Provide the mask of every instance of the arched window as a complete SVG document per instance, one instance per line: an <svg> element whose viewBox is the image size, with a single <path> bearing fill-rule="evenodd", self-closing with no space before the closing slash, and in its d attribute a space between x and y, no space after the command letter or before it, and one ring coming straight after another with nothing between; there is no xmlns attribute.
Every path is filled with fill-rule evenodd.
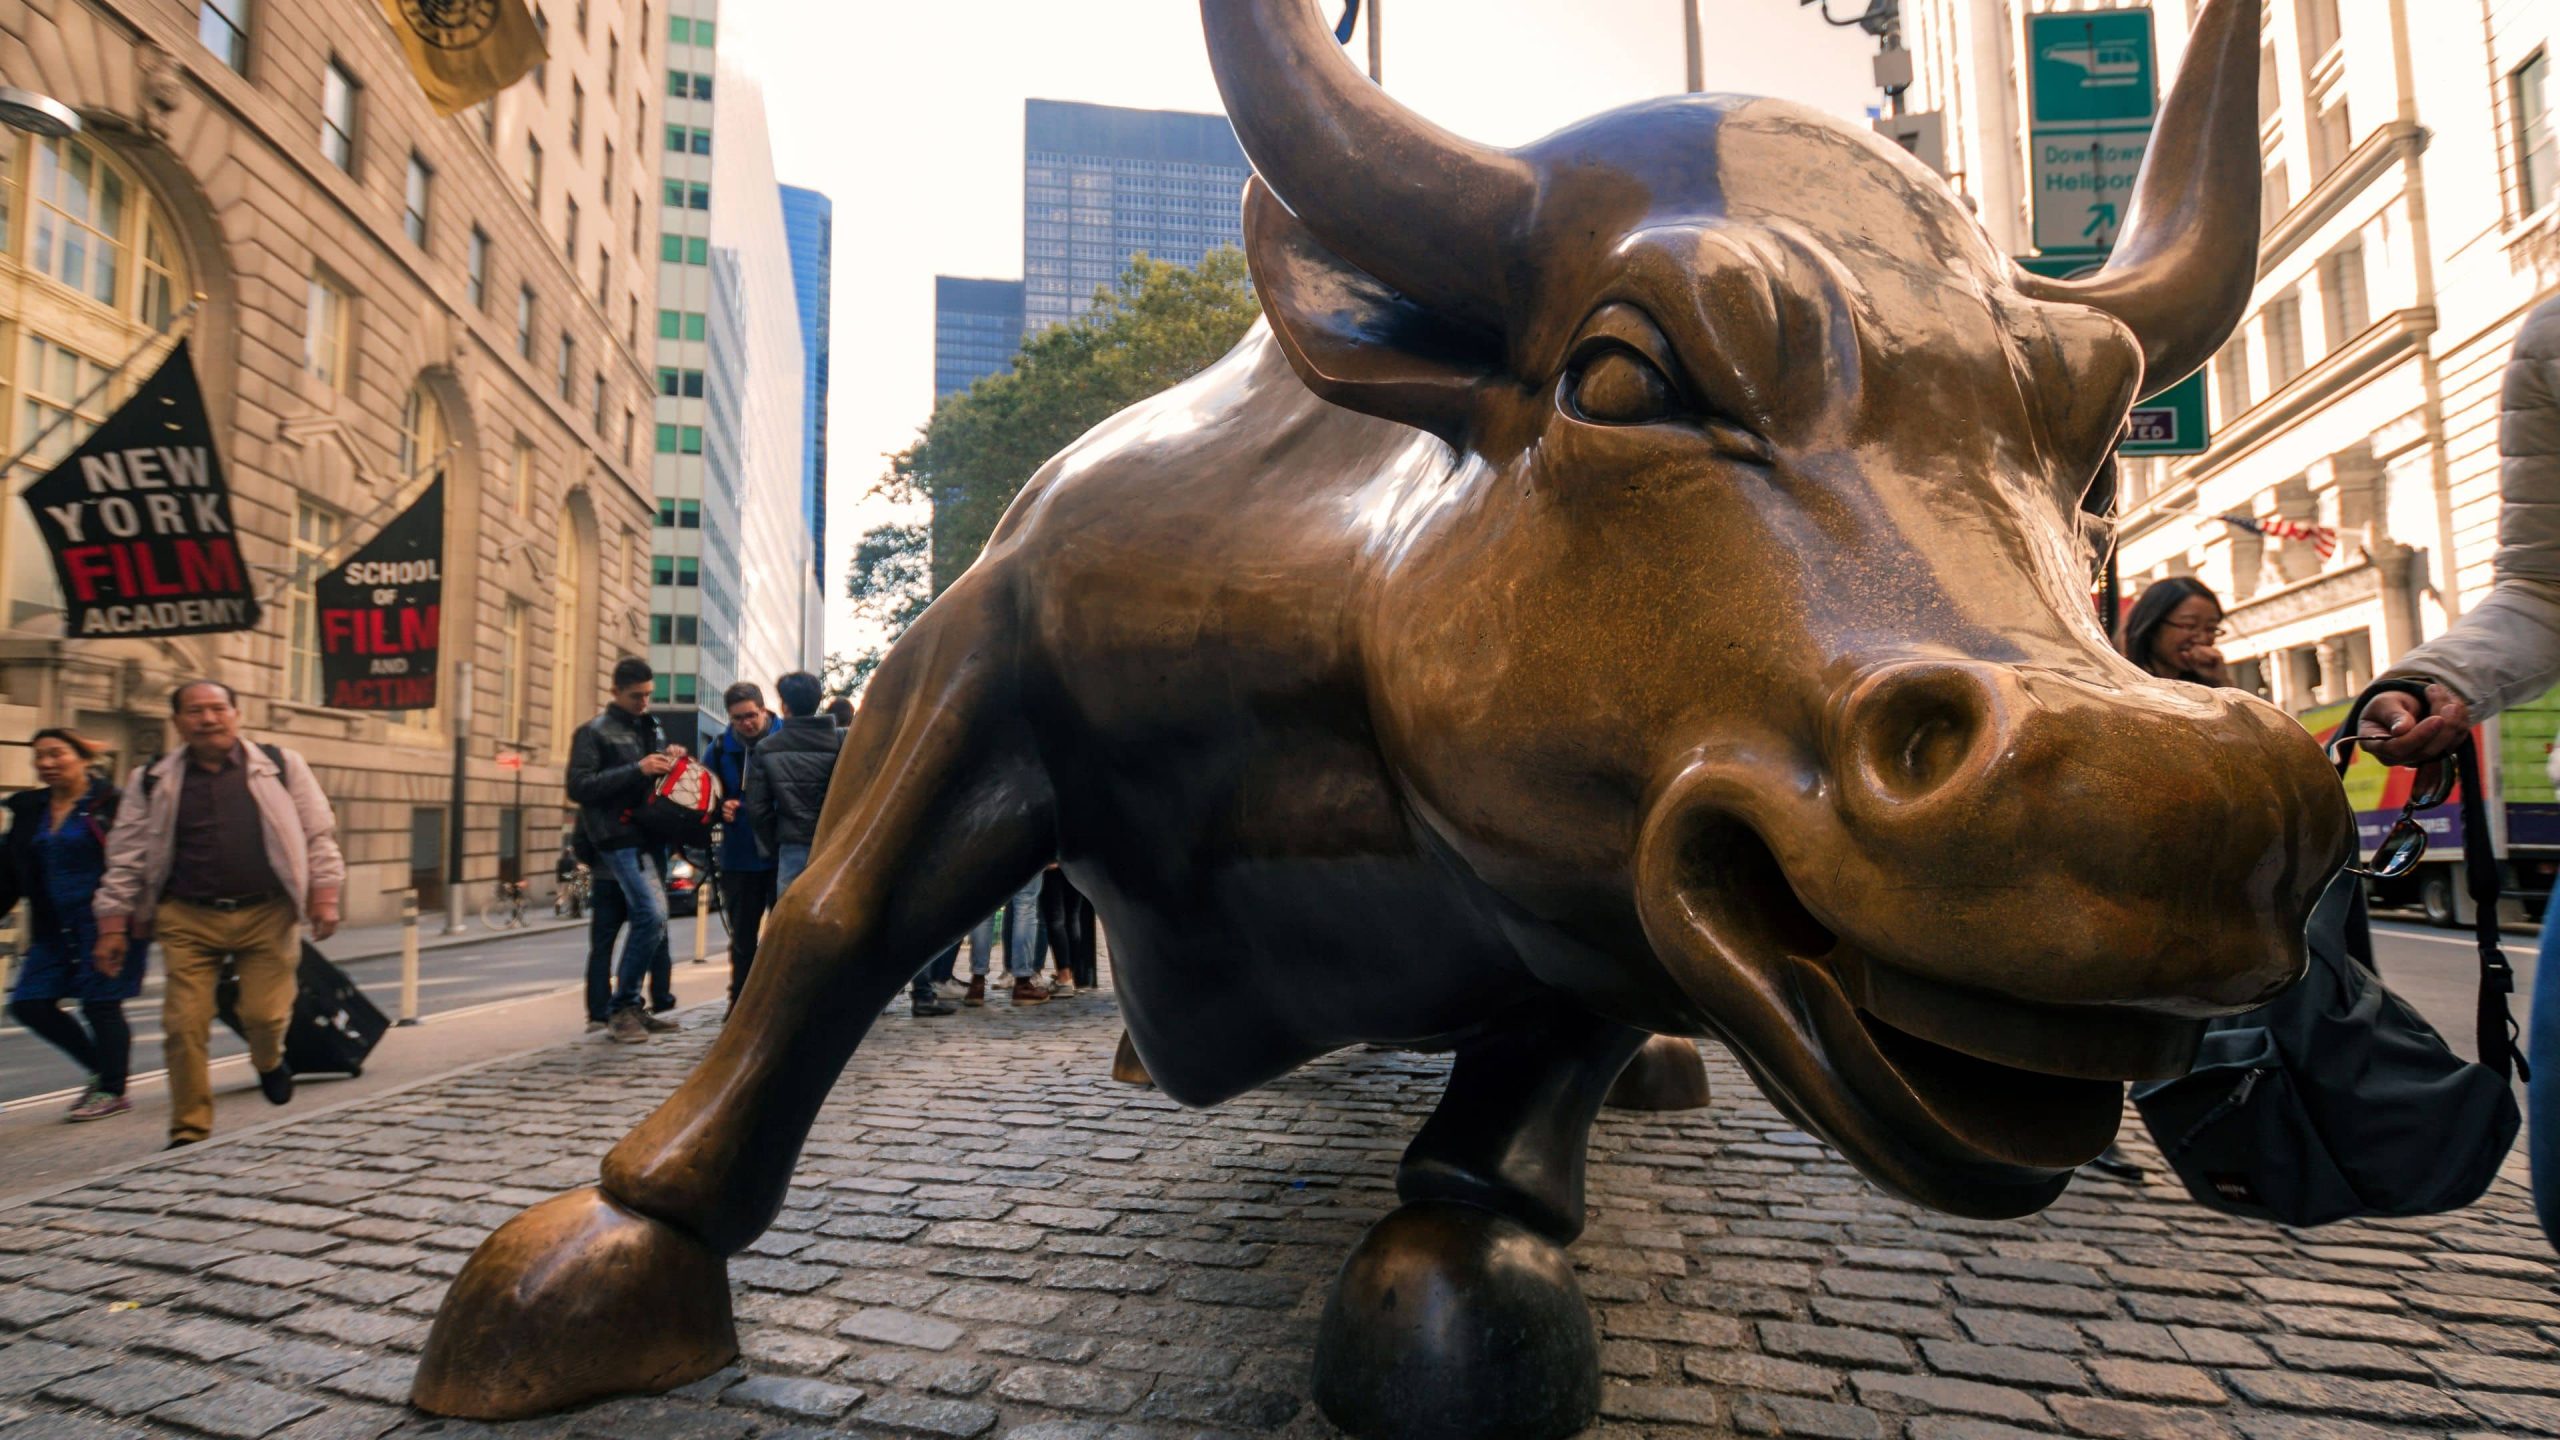
<svg viewBox="0 0 2560 1440"><path fill-rule="evenodd" d="M577 728L587 720L592 691L593 654L583 640L585 594L592 582L584 537L574 503L564 502L559 509L556 522L557 558L554 587L552 684L550 688L555 762L565 764Z"/></svg>
<svg viewBox="0 0 2560 1440"><path fill-rule="evenodd" d="M423 479L422 470L435 464L446 452L450 444L450 436L440 404L424 383L420 382L411 388L404 402L397 445L395 483L405 484L414 478Z"/></svg>
<svg viewBox="0 0 2560 1440"><path fill-rule="evenodd" d="M168 325L191 286L178 235L138 174L104 147L79 136L42 138L0 128L0 455L36 443L26 472L4 478L19 485L66 454L154 368L160 356L148 351L112 382L98 389L109 370ZM30 520L12 504L0 574L9 626L59 612L60 597Z"/></svg>

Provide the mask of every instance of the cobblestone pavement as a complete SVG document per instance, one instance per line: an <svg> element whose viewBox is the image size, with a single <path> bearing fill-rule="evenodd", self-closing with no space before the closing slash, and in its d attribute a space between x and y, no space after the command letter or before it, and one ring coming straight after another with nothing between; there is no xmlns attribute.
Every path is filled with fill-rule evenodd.
<svg viewBox="0 0 2560 1440"><path fill-rule="evenodd" d="M1000 1004L945 1020L884 1019L819 1123L779 1227L731 1266L746 1357L741 1366L669 1398L612 1401L561 1417L500 1427L426 1419L402 1407L428 1317L472 1246L520 1206L593 1178L598 1157L705 1048L713 1011L645 1048L577 1042L251 1137L181 1153L0 1216L0 1434L9 1438L199 1435L341 1440L432 1436L779 1440L831 1433L1066 1440L1332 1434L1307 1401L1307 1355L1329 1277L1365 1226L1391 1204L1392 1164L1438 1091L1443 1065L1424 1056L1347 1052L1216 1111L1189 1112L1105 1078L1118 1026L1108 997L1092 996L1017 1013ZM2206 1214L2164 1188L2083 1181L2046 1215L2013 1224L1958 1221L1885 1199L1785 1121L1712 1049L1716 1106L1687 1116L1606 1116L1594 1143L1591 1229L1575 1251L1605 1336L1605 1437L1765 1434L1893 1440L1995 1440L2024 1435L2322 1440L2560 1434L2560 1277L2513 1182L2458 1218L2289 1233Z"/></svg>

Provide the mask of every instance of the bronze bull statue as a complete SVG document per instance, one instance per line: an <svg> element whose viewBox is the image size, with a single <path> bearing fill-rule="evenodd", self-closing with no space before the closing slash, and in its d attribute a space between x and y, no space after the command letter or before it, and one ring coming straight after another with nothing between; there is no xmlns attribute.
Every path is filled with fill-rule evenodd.
<svg viewBox="0 0 2560 1440"><path fill-rule="evenodd" d="M809 870L776 909L750 986L701 1066L605 1160L600 1185L536 1205L485 1242L444 1301L415 1384L429 1411L506 1418L701 1378L737 1353L724 1265L776 1217L812 1119L871 1022L927 958L1055 857L1101 910L1130 1037L1168 1096L1208 1106L1356 1042L1453 1047L1447 1093L1402 1160L1396 1209L1349 1256L1320 1325L1313 1389L1327 1415L1359 1436L1563 1436L1591 1418L1599 1391L1594 1333L1565 1250L1582 1226L1585 1134L1614 1079L1651 1034L1719 1038L1781 1107L1888 1191L1968 1216L2020 1216L2048 1203L2117 1130L2123 1081L2182 1072L2205 1018L2260 1002L2300 972L2302 922L2353 835L2340 785L2302 728L2244 694L2154 682L2111 653L2093 615L2080 515L2135 397L2195 370L2238 323L2256 275L2259 0L2213 0L2196 27L2111 264L2078 283L2021 274L1935 175L1864 130L1795 103L1688 95L1624 107L1512 152L1468 143L1402 110L1342 57L1310 0L1202 0L1216 78L1257 176L1246 197L1247 248L1268 321L1207 373L1108 422L1040 470L975 564L894 648L849 735Z"/></svg>

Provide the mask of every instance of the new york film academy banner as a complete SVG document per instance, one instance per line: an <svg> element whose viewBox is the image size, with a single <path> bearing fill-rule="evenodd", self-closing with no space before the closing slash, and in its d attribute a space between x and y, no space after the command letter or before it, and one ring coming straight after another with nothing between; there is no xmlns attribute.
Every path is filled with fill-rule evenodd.
<svg viewBox="0 0 2560 1440"><path fill-rule="evenodd" d="M353 710L424 710L436 704L442 582L441 569L444 523L443 478L440 472L410 507L385 525L372 541L313 582L321 656L323 703L330 708Z"/></svg>
<svg viewBox="0 0 2560 1440"><path fill-rule="evenodd" d="M249 630L261 615L237 537L226 483L186 341L180 342L148 382L62 462L23 491L64 594L67 636L147 638Z"/></svg>

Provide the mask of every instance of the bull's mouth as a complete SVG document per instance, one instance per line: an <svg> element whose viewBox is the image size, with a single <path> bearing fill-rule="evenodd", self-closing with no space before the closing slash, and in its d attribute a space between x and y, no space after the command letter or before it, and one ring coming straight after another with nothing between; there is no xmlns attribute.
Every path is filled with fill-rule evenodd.
<svg viewBox="0 0 2560 1440"><path fill-rule="evenodd" d="M1727 957L1771 980L1770 996L1791 1011L1790 1022L1735 1037L1790 1109L1822 1131L1877 1179L1941 1207L1990 1211L2033 1207L2016 1196L2032 1190L2048 1200L2060 1174L2098 1154L2114 1136L2122 1112L2122 1081L2185 1074L2200 1043L2203 1022L2114 1006L2057 1006L2025 1002L1934 980L1846 940L1813 914L1755 829L1734 819L1714 825L1688 844L1688 918Z"/></svg>

